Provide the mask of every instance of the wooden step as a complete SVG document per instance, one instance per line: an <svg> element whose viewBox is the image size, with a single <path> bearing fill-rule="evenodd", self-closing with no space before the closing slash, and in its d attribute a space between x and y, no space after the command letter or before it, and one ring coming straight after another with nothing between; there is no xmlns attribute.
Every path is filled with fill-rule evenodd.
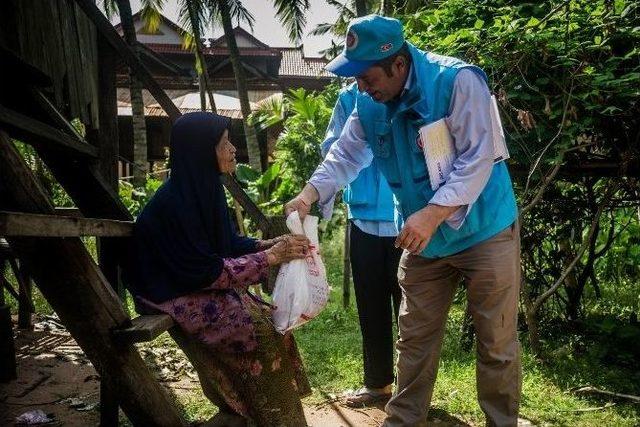
<svg viewBox="0 0 640 427"><path fill-rule="evenodd" d="M79 140L56 128L15 111L4 106L0 105L0 127L5 130L14 138L31 144L33 143L59 151L76 156L97 158L97 149L88 143Z"/></svg>
<svg viewBox="0 0 640 427"><path fill-rule="evenodd" d="M105 219L83 218L71 216L37 214L17 212L0 211L0 236L33 237L70 237L89 236L112 237L122 237L131 236L134 222Z"/></svg>
<svg viewBox="0 0 640 427"><path fill-rule="evenodd" d="M175 325L175 323L169 315L162 314L156 315L142 315L131 320L131 325L123 328L114 329L111 331L114 339L121 343L132 343L152 341L161 334Z"/></svg>

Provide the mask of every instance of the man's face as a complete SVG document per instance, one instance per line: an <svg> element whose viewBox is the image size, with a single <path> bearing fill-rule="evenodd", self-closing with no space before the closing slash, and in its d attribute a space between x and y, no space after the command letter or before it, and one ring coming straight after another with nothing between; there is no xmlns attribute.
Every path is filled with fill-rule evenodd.
<svg viewBox="0 0 640 427"><path fill-rule="evenodd" d="M407 75L408 70L405 60L401 57L397 57L391 66L391 75L388 75L386 71L380 66L372 66L363 73L356 77L356 81L360 92L367 92L376 102L387 102L398 96L403 90Z"/></svg>

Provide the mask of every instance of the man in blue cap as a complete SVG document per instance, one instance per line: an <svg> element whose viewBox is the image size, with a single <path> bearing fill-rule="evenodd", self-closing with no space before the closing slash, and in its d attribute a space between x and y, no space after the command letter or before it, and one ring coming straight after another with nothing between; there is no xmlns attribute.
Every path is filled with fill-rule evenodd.
<svg viewBox="0 0 640 427"><path fill-rule="evenodd" d="M491 98L485 73L480 69L456 59L422 51L405 41L400 21L373 15L352 20L348 28L344 52L326 67L337 75L355 77L359 90L355 110L348 119L340 136L299 195L285 205L285 213L297 210L302 217L309 212L311 204L318 201L324 216L330 215L333 196L341 187L350 182L374 159L388 182L398 203L400 232L395 243L404 250L398 271L402 300L400 308L396 391L386 407L385 426L424 426L436 377L447 314L460 278L466 281L468 306L473 318L477 341L477 390L479 403L490 426L517 426L521 384L520 350L517 334L517 307L520 279L520 244L515 197L505 162L494 163L494 131L491 116ZM444 183L432 183L422 147L427 143L427 160L433 159L429 141L424 141L419 130L443 120L454 144L452 167Z"/></svg>
<svg viewBox="0 0 640 427"><path fill-rule="evenodd" d="M349 249L358 314L362 338L364 386L346 397L346 405L354 407L360 407L388 400L391 396L394 379L393 348L393 324L398 315L401 293L397 278L397 270L402 250L394 245L397 233L393 195L387 181L373 161L371 165L361 170L357 178L344 189L343 198L348 207L348 217L350 222ZM354 82L340 91L322 146L322 155L326 155L332 145L340 136L347 119L354 110L359 90Z"/></svg>

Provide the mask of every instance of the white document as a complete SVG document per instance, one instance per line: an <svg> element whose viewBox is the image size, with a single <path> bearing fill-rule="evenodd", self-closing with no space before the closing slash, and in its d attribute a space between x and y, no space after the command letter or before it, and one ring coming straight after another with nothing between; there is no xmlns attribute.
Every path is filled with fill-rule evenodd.
<svg viewBox="0 0 640 427"><path fill-rule="evenodd" d="M457 155L453 139L446 124L444 118L419 128L419 135L422 142L422 149L428 171L432 189L435 191L439 186L445 183L450 174L453 169L453 164ZM500 162L509 158L509 153L506 145L504 133L499 115L496 98L492 95L491 102L491 109L490 111L493 135L494 155L494 163Z"/></svg>
<svg viewBox="0 0 640 427"><path fill-rule="evenodd" d="M494 163L508 159L510 156L506 144L504 132L501 121L498 108L497 101L493 94L491 97L491 120L493 133L494 153Z"/></svg>

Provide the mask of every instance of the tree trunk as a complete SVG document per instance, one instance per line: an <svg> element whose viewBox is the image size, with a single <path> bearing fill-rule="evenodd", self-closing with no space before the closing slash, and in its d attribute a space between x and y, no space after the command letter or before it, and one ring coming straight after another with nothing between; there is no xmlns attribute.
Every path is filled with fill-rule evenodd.
<svg viewBox="0 0 640 427"><path fill-rule="evenodd" d="M380 9L381 14L385 16L391 16L393 7L392 2L391 0L382 0L381 4Z"/></svg>
<svg viewBox="0 0 640 427"><path fill-rule="evenodd" d="M367 15L368 11L367 10L366 0L356 0L355 3L356 10L356 14L358 17Z"/></svg>
<svg viewBox="0 0 640 427"><path fill-rule="evenodd" d="M130 93L132 113L133 135L133 142L134 146L133 155L134 159L133 172L133 185L136 187L143 187L146 181L146 175L149 170L147 156L147 150L146 127L144 113L144 105L142 93L142 85L132 72L130 72ZM128 44L133 48L137 55L135 27L133 21L129 0L117 0L118 7L125 39Z"/></svg>
<svg viewBox="0 0 640 427"><path fill-rule="evenodd" d="M253 126L248 123L248 119L251 113L244 71L240 62L240 56L233 31L229 5L226 0L220 0L220 11L223 27L236 80L238 94L240 101L249 161L249 165L256 170L263 170L260 157L260 150L255 129Z"/></svg>
<svg viewBox="0 0 640 427"><path fill-rule="evenodd" d="M201 108L204 112L206 109L206 102L205 95L208 95L210 107L213 113L217 113L217 109L211 88L207 65L204 56L201 35L199 29L199 24L193 6L193 0L187 0L186 4L193 33L195 48L196 61L200 64L199 81L198 79L201 102Z"/></svg>

